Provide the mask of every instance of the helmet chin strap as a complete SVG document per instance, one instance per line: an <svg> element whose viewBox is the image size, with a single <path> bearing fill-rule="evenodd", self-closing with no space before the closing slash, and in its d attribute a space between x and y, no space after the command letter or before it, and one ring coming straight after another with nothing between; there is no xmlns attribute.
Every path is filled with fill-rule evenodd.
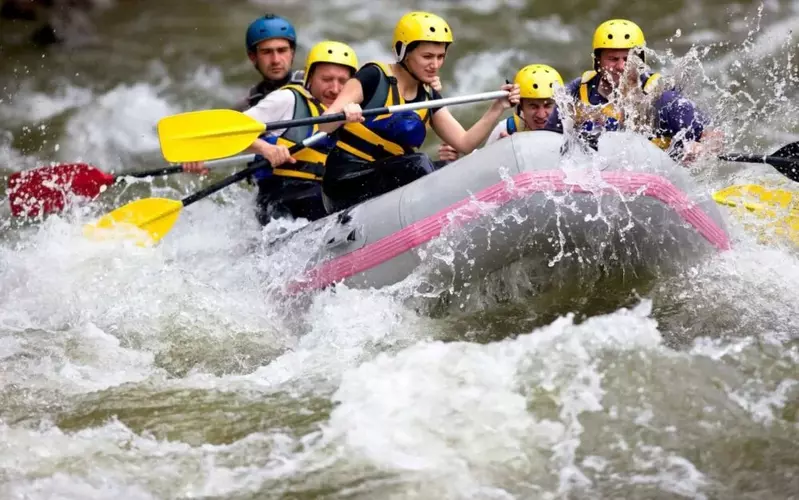
<svg viewBox="0 0 799 500"><path fill-rule="evenodd" d="M418 82L424 84L418 77L405 63L403 57L403 60L398 62L399 65Z"/></svg>
<svg viewBox="0 0 799 500"><path fill-rule="evenodd" d="M407 50L409 46L402 46L400 51L398 55L398 60L397 64L401 67L414 79L418 82L424 84L418 77L405 63L405 59L408 54Z"/></svg>

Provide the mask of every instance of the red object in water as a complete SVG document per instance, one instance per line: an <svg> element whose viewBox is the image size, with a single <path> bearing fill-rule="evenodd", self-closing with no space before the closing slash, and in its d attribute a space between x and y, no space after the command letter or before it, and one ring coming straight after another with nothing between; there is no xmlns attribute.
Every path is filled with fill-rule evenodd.
<svg viewBox="0 0 799 500"><path fill-rule="evenodd" d="M116 177L84 163L62 164L15 173L10 176L8 182L8 192L12 215L33 217L43 214L54 213L63 210L66 204L67 196L71 194L92 199L96 198L101 192L102 187L114 184Z"/></svg>

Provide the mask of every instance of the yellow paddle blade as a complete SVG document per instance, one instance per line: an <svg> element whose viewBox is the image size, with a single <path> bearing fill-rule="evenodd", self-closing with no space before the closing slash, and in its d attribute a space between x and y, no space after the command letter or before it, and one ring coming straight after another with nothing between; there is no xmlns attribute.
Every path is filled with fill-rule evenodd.
<svg viewBox="0 0 799 500"><path fill-rule="evenodd" d="M767 231L782 237L786 237L795 243L799 245L799 192L794 192L782 189L770 189L760 185L750 184L744 184L727 187L713 194L713 199L718 203L743 209L759 218L764 220L765 224L759 225L755 228L760 234L761 240L768 240Z"/></svg>
<svg viewBox="0 0 799 500"><path fill-rule="evenodd" d="M242 113L232 110L220 109L189 112L168 116L158 121L157 128L162 154L168 162L177 163L212 160L235 155L250 146L259 135L265 131L266 125Z"/></svg>
<svg viewBox="0 0 799 500"><path fill-rule="evenodd" d="M782 210L782 211L798 209L797 205L798 197L795 201L793 197L795 193L791 191L780 189L769 189L763 186L754 184L743 184L730 186L714 193L713 198L716 202L732 206L737 206L741 204L750 211L757 212L766 212L769 210Z"/></svg>
<svg viewBox="0 0 799 500"><path fill-rule="evenodd" d="M83 233L86 237L97 241L122 238L131 240L140 246L150 246L159 241L165 236L175 223L183 206L182 201L162 198L146 198L129 203L105 215L95 222L84 226Z"/></svg>

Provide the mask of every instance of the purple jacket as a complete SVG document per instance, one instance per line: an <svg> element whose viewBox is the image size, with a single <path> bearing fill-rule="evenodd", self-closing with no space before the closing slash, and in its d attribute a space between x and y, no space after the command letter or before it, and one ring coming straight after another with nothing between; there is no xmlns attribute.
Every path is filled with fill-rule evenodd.
<svg viewBox="0 0 799 500"><path fill-rule="evenodd" d="M655 102L654 106L657 113L657 121L654 132L656 136L671 138L685 130L684 140L698 140L708 124L708 120L692 101L684 97L675 89L669 89L662 93ZM600 77L597 73L588 83L588 100L592 105L605 104L609 101L598 92L598 83ZM557 106L550 116L547 123L546 128L562 131L562 125ZM567 92L579 101L579 90L582 79L578 78L566 84ZM643 85L651 75L646 73L641 79ZM590 124L578 124L579 128L587 129L591 128Z"/></svg>

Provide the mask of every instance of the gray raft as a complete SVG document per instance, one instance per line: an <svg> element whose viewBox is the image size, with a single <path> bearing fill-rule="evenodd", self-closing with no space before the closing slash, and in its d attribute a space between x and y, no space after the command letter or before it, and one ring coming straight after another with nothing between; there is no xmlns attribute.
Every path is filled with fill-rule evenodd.
<svg viewBox="0 0 799 500"><path fill-rule="evenodd" d="M620 132L603 134L594 151L551 131L520 132L490 145L404 187L310 224L293 236L295 246L314 246L305 269L289 279L286 290L291 293L319 289L338 282L357 288L389 286L411 276L457 286L477 280L522 259L539 278L566 266L571 268L609 266L657 272L675 266L690 265L707 254L730 248L725 222L709 194L698 189L685 168L675 163L668 155L641 136Z"/></svg>

